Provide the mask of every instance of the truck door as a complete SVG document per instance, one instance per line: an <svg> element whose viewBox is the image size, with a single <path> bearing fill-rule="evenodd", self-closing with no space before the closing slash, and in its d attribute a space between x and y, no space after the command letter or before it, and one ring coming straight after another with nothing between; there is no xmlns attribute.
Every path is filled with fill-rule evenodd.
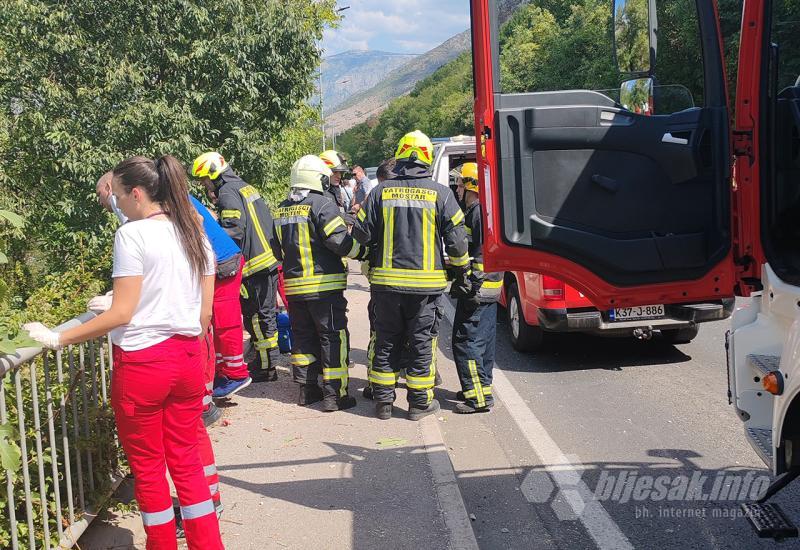
<svg viewBox="0 0 800 550"><path fill-rule="evenodd" d="M478 149L485 216L485 261L487 269L532 271L557 276L587 295L598 307L654 303L673 303L717 299L734 295L735 273L732 251L729 115L722 49L715 3L705 0L615 0L611 11L607 0L584 0L580 10L560 1L518 2L495 0L472 0L476 133L483 143Z"/></svg>

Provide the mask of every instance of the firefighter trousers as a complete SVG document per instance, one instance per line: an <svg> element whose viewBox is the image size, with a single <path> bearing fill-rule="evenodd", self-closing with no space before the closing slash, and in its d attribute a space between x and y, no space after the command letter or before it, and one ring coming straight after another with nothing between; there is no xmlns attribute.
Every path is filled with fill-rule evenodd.
<svg viewBox="0 0 800 550"><path fill-rule="evenodd" d="M278 279L278 272L277 269L271 271L263 270L242 280L241 302L244 325L250 335L252 344L257 353L255 363L250 365L251 370L273 369L277 364L279 354L276 315L276 298Z"/></svg>
<svg viewBox="0 0 800 550"><path fill-rule="evenodd" d="M497 302L476 305L458 299L453 324L452 345L454 359L466 403L477 409L493 405L492 388L492 375L495 353Z"/></svg>
<svg viewBox="0 0 800 550"><path fill-rule="evenodd" d="M134 490L147 536L146 549L151 550L177 549L174 512L166 473L167 467L178 495L188 547L192 549L223 549L216 512L205 477L198 447L198 423L201 419L204 390L201 341L196 337L174 336L165 341L142 350L126 351L114 346L114 374L112 380L112 401L119 437L135 479Z"/></svg>
<svg viewBox="0 0 800 550"><path fill-rule="evenodd" d="M248 371L243 358L243 340L242 307L240 301L240 295L244 260L242 259L238 272L233 276L225 278L216 277L215 282L212 310L213 344L216 351L215 362L216 373L231 379L243 379L248 377Z"/></svg>
<svg viewBox="0 0 800 550"><path fill-rule="evenodd" d="M348 373L349 361L349 336L346 313L347 302L341 290L319 298L311 300L290 300L290 320L292 329L293 343L291 359L294 381L300 384L316 385L321 374L323 395L341 397L347 395L349 377Z"/></svg>
<svg viewBox="0 0 800 550"><path fill-rule="evenodd" d="M395 387L401 369L405 368L409 405L424 409L433 399L440 313L438 309L440 294L430 295L407 294L392 292L373 292L372 297L374 305L375 336L374 355L369 380L373 388L373 394L375 402L393 402L395 398Z"/></svg>

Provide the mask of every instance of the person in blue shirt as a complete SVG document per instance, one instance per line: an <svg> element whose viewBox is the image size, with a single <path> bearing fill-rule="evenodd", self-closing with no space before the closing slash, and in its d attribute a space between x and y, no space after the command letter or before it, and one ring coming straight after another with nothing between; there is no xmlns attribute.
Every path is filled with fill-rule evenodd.
<svg viewBox="0 0 800 550"><path fill-rule="evenodd" d="M191 202L203 219L203 226L216 257L217 267L214 292L212 325L213 331L213 349L209 353L215 353L215 377L207 381L210 385L213 379L213 398L229 397L246 387L252 382L243 355L243 336L242 313L239 297L244 260L240 249L203 204L196 197L190 196ZM208 396L209 404L212 397Z"/></svg>

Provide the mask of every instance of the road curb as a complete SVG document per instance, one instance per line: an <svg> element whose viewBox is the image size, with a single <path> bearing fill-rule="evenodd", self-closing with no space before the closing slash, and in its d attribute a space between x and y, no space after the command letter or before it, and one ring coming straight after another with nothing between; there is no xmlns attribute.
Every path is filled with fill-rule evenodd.
<svg viewBox="0 0 800 550"><path fill-rule="evenodd" d="M466 508L443 438L437 417L433 415L423 419L420 424L420 430L433 476L433 482L440 508L442 512L449 535L449 548L461 550L478 550L479 547Z"/></svg>

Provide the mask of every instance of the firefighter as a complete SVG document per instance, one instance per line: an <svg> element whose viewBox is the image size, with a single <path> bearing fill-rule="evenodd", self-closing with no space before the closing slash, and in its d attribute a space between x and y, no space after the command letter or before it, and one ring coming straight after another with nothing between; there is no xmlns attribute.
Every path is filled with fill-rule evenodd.
<svg viewBox="0 0 800 550"><path fill-rule="evenodd" d="M371 283L376 333L372 368L370 376L377 417L385 420L391 417L397 379L401 368L405 367L409 402L408 418L418 420L439 410L439 402L433 398L439 313L438 301L447 283L444 267L443 246L457 275L454 284L465 292L468 286L467 272L469 260L463 214L450 190L432 180L430 170L433 158L433 148L429 138L418 130L405 135L400 141L395 156L394 178L379 184L368 196L365 207L358 212L353 234L358 241L369 247L373 261ZM408 353L402 353L403 346L408 346Z"/></svg>
<svg viewBox="0 0 800 550"><path fill-rule="evenodd" d="M279 355L276 316L276 296L278 280L278 261L274 256L270 242L273 238L273 220L268 206L255 188L249 185L238 176L218 152L206 152L194 160L192 171L193 177L199 178L205 187L210 199L217 204L220 223L242 251L245 262L242 271L241 304L245 327L250 335L253 346L257 352L256 357L248 366L253 381L257 382L277 380L276 366Z"/></svg>
<svg viewBox="0 0 800 550"><path fill-rule="evenodd" d="M318 156L320 157L332 172L329 182L324 190L324 195L332 200L337 206L340 212L348 223L351 223L352 219L348 212L351 206L348 202L341 185L344 175L349 173L350 169L345 158L335 150L326 150Z"/></svg>
<svg viewBox="0 0 800 550"><path fill-rule="evenodd" d="M502 273L485 273L483 263L481 208L479 200L478 173L476 162L462 164L457 182L459 199L466 205L465 224L471 259L470 285L466 292L460 287L452 287L451 296L457 300L453 326L452 341L453 353L462 390L457 396L465 402L456 404L454 412L464 414L489 411L493 405L492 390L492 373L495 351L497 303L502 287Z"/></svg>
<svg viewBox="0 0 800 550"><path fill-rule="evenodd" d="M336 206L324 196L324 189L332 172L318 156L306 155L294 163L291 172L291 188L289 196L276 210L274 252L282 260L286 293L289 304L293 340L292 361L294 379L300 386L298 404L304 406L323 400L323 409L329 412L351 408L356 404L355 398L348 395L349 339L346 314L347 304L344 294L347 283L347 276L342 258L346 256L362 260L364 248L348 234L344 220ZM317 384L321 373L322 387Z"/></svg>

